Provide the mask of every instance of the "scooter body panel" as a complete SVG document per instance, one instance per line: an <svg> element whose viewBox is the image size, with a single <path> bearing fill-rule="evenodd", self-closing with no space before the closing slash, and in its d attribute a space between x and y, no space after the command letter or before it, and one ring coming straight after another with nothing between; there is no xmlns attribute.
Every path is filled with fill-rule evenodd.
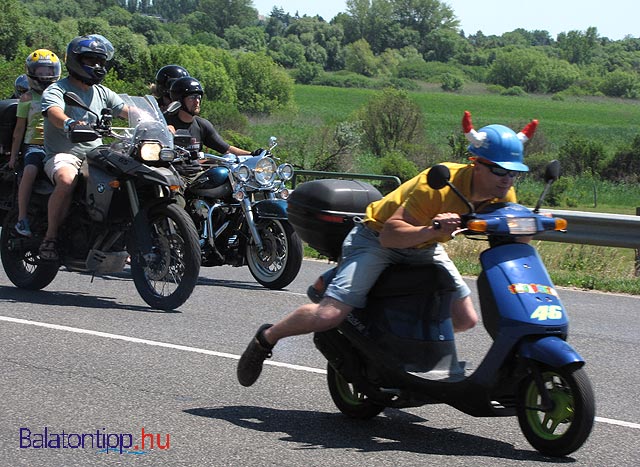
<svg viewBox="0 0 640 467"><path fill-rule="evenodd" d="M496 313L502 323L494 323L504 331L517 324L529 324L539 329L533 333L559 332L566 334L568 323L566 312L542 261L534 247L525 243L512 243L491 248L483 252L480 258L483 269L484 280L482 283L488 286L479 287L480 299L484 318L488 313ZM489 317L489 321L495 322L495 317Z"/></svg>
<svg viewBox="0 0 640 467"><path fill-rule="evenodd" d="M585 362L578 352L569 344L556 336L547 336L545 337L523 341L519 346L519 352L522 357L540 362L555 368L559 368L573 364L580 364L581 367Z"/></svg>

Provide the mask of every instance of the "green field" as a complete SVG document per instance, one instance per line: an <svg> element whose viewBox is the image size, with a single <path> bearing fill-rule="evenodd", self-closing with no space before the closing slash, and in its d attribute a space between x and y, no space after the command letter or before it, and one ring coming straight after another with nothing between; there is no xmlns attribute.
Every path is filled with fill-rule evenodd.
<svg viewBox="0 0 640 467"><path fill-rule="evenodd" d="M640 101L599 98L585 98L557 101L548 96L520 97L498 96L481 92L461 94L453 94L429 90L410 93L411 98L420 105L426 118L429 143L446 154L448 135L460 131L460 123L464 110L471 111L476 128L493 123L501 123L517 129L536 117L540 122L535 138L544 138L545 146L552 156L568 135L574 134L599 141L611 152L629 143L640 131ZM541 241L536 243L556 285L625 293L640 294L640 281L635 275L635 250L582 245L574 245ZM358 89L349 89L296 85L295 90L296 110L258 121L252 131L266 139L271 134L277 134L284 152L288 143L306 142L323 127L348 119L353 112L375 96L377 91ZM585 178L571 181L565 195L576 204L572 209L588 211L634 214L640 205L640 186L630 184L624 185ZM481 242L459 239L449 243L446 247L463 274L478 274L478 248L483 248ZM518 191L535 200L541 189L540 183L526 178L518 182ZM564 210L568 206L556 206Z"/></svg>

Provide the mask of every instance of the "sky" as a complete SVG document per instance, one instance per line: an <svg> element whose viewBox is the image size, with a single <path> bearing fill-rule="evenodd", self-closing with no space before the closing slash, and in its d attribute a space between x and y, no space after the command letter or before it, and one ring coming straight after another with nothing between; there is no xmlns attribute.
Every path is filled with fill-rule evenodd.
<svg viewBox="0 0 640 467"><path fill-rule="evenodd" d="M559 33L575 30L584 31L590 27L597 27L599 36L618 41L628 35L636 38L640 37L640 2L636 0L609 0L605 2L598 0L535 0L528 2L514 2L510 0L444 0L452 9L466 35L475 34L479 29L486 35L500 35L518 28L529 30L547 30L554 40ZM328 22L339 13L346 11L346 0L253 0L253 4L260 14L268 16L275 5L293 15L297 12L301 16L306 15L311 16L320 15Z"/></svg>

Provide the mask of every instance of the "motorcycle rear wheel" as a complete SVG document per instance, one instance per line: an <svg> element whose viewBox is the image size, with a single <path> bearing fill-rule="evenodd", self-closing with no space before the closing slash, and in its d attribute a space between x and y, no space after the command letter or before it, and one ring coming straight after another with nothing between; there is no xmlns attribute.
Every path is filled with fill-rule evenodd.
<svg viewBox="0 0 640 467"><path fill-rule="evenodd" d="M539 370L552 402L552 410L541 410L542 397L533 375L529 375L520 386L517 404L517 414L520 427L527 440L537 450L545 455L557 457L565 456L579 449L589 436L595 417L595 406L593 390L584 369L568 367L559 368L544 367Z"/></svg>
<svg viewBox="0 0 640 467"><path fill-rule="evenodd" d="M330 395L337 408L348 417L356 419L370 419L378 415L385 409L385 406L375 403L364 394L358 391L353 384L349 382L337 371L328 363L327 370L327 379Z"/></svg>
<svg viewBox="0 0 640 467"><path fill-rule="evenodd" d="M132 254L131 261L131 273L137 290L144 301L153 308L167 311L176 309L188 299L196 285L199 275L201 256L197 233L192 221L186 212L176 204L170 204L155 209L149 213L149 222L152 238L153 252L157 258L148 265L137 253Z"/></svg>
<svg viewBox="0 0 640 467"><path fill-rule="evenodd" d="M255 280L265 287L273 290L282 289L291 283L297 275L301 267L303 256L302 242L289 222L282 220L261 220L256 226L262 240L264 249L262 253L258 251L254 242L250 241L246 248L246 258L249 269Z"/></svg>
<svg viewBox="0 0 640 467"><path fill-rule="evenodd" d="M17 211L12 211L6 215L0 236L0 254L3 267L8 278L16 287L29 290L41 290L52 282L58 273L59 267L59 262L41 262L39 256L39 241L21 236L14 228L18 217Z"/></svg>

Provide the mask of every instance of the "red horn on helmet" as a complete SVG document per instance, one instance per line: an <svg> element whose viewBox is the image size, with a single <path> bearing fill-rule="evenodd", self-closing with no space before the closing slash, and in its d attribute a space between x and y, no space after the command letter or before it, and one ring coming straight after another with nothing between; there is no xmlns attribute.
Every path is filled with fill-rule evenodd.
<svg viewBox="0 0 640 467"><path fill-rule="evenodd" d="M530 140L533 137L539 123L536 118L529 123L517 134L518 138L523 144Z"/></svg>
<svg viewBox="0 0 640 467"><path fill-rule="evenodd" d="M471 115L469 111L464 111L462 122L462 126L464 134L467 139L472 145L479 148L486 137L486 133L479 133L474 129L472 124Z"/></svg>

